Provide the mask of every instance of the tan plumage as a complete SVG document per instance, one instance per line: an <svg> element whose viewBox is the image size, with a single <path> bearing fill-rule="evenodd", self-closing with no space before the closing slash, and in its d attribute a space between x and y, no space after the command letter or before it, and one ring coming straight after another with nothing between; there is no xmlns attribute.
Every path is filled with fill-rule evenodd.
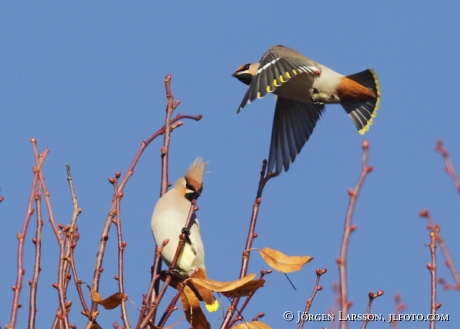
<svg viewBox="0 0 460 329"><path fill-rule="evenodd" d="M238 113L249 103L255 99L264 97L268 93L273 93L278 96L275 111L269 157L268 170L272 171L276 166L276 171L287 170L311 134L324 109L324 104L340 103L354 123L360 133L364 134L372 123L377 111L380 99L380 86L375 72L371 69L355 74L346 76L310 59L293 49L279 45L270 48L262 57L259 63L244 64L237 69L233 76L249 86L247 91L238 109Z"/></svg>
<svg viewBox="0 0 460 329"><path fill-rule="evenodd" d="M180 235L187 219L191 205L191 201L198 198L202 191L202 181L204 170L206 164L201 158L197 158L190 166L185 176L177 180L173 188L161 197L155 206L151 221L152 232L157 245L161 245L165 239L169 239L169 243L164 248L161 255L165 263L169 266L171 266L178 244ZM198 220L194 214L191 223L190 234L187 238L180 255L175 269L183 279L187 279L195 269L199 269L195 276L196 278L207 278L204 260L204 249ZM206 304L207 311L215 311L218 307L218 303L211 291L200 287L195 287L202 299Z"/></svg>

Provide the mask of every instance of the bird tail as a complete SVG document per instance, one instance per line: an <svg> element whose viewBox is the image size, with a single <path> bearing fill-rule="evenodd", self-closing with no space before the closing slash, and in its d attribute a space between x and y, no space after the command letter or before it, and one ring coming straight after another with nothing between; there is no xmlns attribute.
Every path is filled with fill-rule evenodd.
<svg viewBox="0 0 460 329"><path fill-rule="evenodd" d="M341 104L357 128L360 134L364 134L372 124L379 106L380 100L380 85L376 74L373 69L369 69L362 72L345 76L370 90L375 94L375 98L363 101L355 102L346 102Z"/></svg>
<svg viewBox="0 0 460 329"><path fill-rule="evenodd" d="M199 295L199 299L203 300L205 304L205 306L208 312L214 312L218 310L219 304L217 300L214 296L211 290L205 288L197 285L194 285L195 290L197 291ZM194 277L197 278L201 279L205 279L207 278L206 271L203 267L199 269Z"/></svg>

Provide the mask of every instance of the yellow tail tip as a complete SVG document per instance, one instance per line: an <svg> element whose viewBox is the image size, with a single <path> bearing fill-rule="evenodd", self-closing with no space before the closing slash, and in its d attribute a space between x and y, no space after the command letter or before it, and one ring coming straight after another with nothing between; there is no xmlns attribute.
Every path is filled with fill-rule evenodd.
<svg viewBox="0 0 460 329"><path fill-rule="evenodd" d="M208 312L213 312L217 311L219 307L219 304L216 298L213 303L213 304L210 305L206 304L205 305L206 308Z"/></svg>

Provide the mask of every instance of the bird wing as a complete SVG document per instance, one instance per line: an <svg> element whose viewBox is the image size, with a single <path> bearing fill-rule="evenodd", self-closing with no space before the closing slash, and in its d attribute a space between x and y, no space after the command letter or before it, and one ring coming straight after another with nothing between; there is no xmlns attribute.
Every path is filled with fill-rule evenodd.
<svg viewBox="0 0 460 329"><path fill-rule="evenodd" d="M290 163L294 161L296 156L300 151L312 132L324 109L324 105L320 104L306 103L292 100L281 97L278 97L275 109L268 165L268 171L271 173L276 166L276 171L281 172L284 165L284 171L288 171Z"/></svg>
<svg viewBox="0 0 460 329"><path fill-rule="evenodd" d="M274 92L276 89L289 80L302 73L320 75L321 71L319 65L315 62L309 59L293 49L282 46L273 46L261 57L259 68L253 78L237 112L241 111L245 105L257 98L262 98L268 93Z"/></svg>

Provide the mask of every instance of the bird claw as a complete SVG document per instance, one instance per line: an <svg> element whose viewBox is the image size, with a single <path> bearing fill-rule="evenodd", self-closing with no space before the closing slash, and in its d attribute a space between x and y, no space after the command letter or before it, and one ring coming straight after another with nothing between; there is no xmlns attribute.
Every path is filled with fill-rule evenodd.
<svg viewBox="0 0 460 329"><path fill-rule="evenodd" d="M185 227L183 228L182 229L181 233L186 235L189 236L190 234L190 229L189 229Z"/></svg>

